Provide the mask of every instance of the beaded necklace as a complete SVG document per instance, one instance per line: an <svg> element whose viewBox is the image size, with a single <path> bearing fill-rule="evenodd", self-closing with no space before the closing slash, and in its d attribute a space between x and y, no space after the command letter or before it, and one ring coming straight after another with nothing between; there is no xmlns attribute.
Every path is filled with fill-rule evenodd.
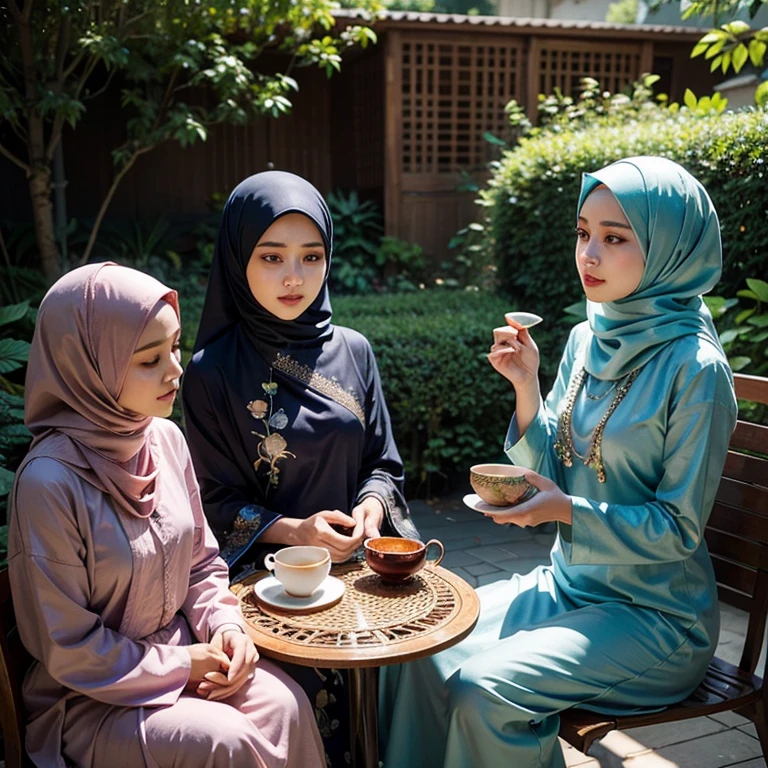
<svg viewBox="0 0 768 768"><path fill-rule="evenodd" d="M579 454L574 445L572 434L572 415L577 396L587 377L586 369L582 367L570 383L566 396L566 405L559 418L556 441L554 447L555 453L566 467L571 467L574 455L582 461L584 465L596 469L599 483L606 483L605 469L602 458L602 438L607 421L624 398L637 377L640 369L634 370L615 382L615 394L608 408L593 430L586 456ZM589 399L600 399L613 389L609 388L601 397Z"/></svg>

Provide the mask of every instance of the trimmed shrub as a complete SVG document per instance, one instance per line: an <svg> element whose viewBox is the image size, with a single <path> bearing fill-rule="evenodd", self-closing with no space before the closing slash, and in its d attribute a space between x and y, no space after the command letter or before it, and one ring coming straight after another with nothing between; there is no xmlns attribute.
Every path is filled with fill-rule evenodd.
<svg viewBox="0 0 768 768"><path fill-rule="evenodd" d="M375 351L396 439L406 467L410 495L431 495L447 490L457 481L466 480L469 466L480 461L494 461L503 459L503 442L514 407L513 387L492 369L486 358L492 339L492 329L504 324L503 313L519 307L502 298L482 291L455 291L438 289L372 297L344 297L334 299L334 322L356 329L367 337ZM547 339L547 330L540 330L536 339Z"/></svg>
<svg viewBox="0 0 768 768"><path fill-rule="evenodd" d="M768 111L753 111L719 114L703 114L687 110L658 109L652 118L615 124L545 130L530 138L525 138L497 164L488 188L480 193L487 215L483 245L493 253L499 268L500 290L523 309L539 313L552 321L552 346L542 348L543 369L552 370L552 362L558 359L572 321L556 323L567 306L584 299L573 261L575 214L582 172L598 169L616 160L634 155L660 155L680 163L703 183L711 195L721 221L724 252L724 274L714 292L731 297L743 286L744 277L768 274L768 250L765 246L768 228Z"/></svg>

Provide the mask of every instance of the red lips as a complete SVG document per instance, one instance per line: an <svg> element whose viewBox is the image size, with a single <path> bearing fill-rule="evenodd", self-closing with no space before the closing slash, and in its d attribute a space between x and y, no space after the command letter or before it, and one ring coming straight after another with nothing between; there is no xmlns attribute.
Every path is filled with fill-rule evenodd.
<svg viewBox="0 0 768 768"><path fill-rule="evenodd" d="M590 287L595 287L600 285L604 283L605 281L596 278L588 274L584 274L582 278L584 285Z"/></svg>

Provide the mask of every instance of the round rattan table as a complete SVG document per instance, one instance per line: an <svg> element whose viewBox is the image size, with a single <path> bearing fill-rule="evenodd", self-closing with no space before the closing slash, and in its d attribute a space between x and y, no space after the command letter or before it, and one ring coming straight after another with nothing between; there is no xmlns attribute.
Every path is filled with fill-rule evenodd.
<svg viewBox="0 0 768 768"><path fill-rule="evenodd" d="M231 587L237 596L251 636L263 656L305 666L346 668L350 670L350 711L352 719L352 754L355 767L377 768L376 667L423 658L452 646L468 635L476 623L479 611L479 601L473 588L462 579L443 568L429 564L406 584L394 586L387 585L364 564L334 566L332 574L344 582L346 589L340 602L325 609L310 613L284 613L257 602L252 589L254 582L271 574L261 572Z"/></svg>

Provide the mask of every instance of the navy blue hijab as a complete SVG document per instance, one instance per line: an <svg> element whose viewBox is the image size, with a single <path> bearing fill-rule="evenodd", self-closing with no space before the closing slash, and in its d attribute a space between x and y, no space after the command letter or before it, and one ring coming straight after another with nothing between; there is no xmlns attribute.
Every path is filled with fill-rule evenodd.
<svg viewBox="0 0 768 768"><path fill-rule="evenodd" d="M333 244L333 224L327 204L312 184L297 175L282 171L267 171L248 177L234 189L225 206L211 270L205 303L195 344L195 353L209 345L239 323L255 347L267 353L288 346L292 349L316 347L330 336L332 311L327 284ZM251 293L245 272L254 248L264 233L275 220L288 213L300 213L310 218L320 231L326 250L326 277L320 292L309 308L296 320L288 321L278 318L259 304Z"/></svg>

